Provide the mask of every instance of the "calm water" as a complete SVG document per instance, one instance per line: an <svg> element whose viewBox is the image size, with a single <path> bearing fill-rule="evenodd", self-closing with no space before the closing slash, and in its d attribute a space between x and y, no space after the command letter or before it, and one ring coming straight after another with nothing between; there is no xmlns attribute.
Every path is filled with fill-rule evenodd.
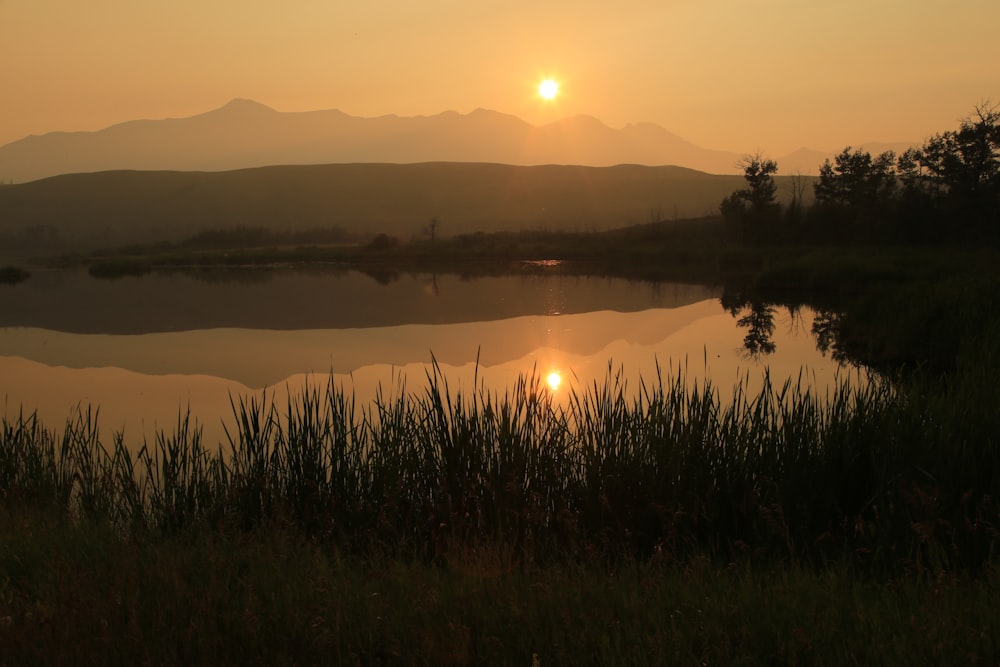
<svg viewBox="0 0 1000 667"><path fill-rule="evenodd" d="M563 379L555 395L607 378L609 368L620 369L632 387L655 374L657 362L667 375L685 365L691 381L708 376L721 388L745 376L753 388L767 369L773 379L803 376L820 390L849 372L817 349L812 329L813 311L773 311L772 353L752 355L746 348L747 324L720 305L720 291L707 286L532 274L466 279L452 275L370 276L355 272L306 272L289 270L157 275L103 282L78 272L42 272L16 287L0 287L0 399L8 416L36 410L49 427L60 427L78 404L99 406L102 434L123 428L127 440L140 441L158 429L172 430L180 411L190 409L211 441L224 439L223 421L231 421L230 397L265 395L283 403L288 392L327 381L330 373L362 402L372 399L378 387L422 392L431 358L438 361L454 391L470 390L475 384L500 391L533 370L545 378L554 371Z"/></svg>

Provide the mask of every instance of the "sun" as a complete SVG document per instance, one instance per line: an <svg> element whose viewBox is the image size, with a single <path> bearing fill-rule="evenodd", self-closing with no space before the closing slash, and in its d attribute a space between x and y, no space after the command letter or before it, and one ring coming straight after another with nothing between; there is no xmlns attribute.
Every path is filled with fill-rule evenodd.
<svg viewBox="0 0 1000 667"><path fill-rule="evenodd" d="M541 81L538 87L538 93L543 99L552 100L558 95L560 86L558 82L552 79L546 79Z"/></svg>

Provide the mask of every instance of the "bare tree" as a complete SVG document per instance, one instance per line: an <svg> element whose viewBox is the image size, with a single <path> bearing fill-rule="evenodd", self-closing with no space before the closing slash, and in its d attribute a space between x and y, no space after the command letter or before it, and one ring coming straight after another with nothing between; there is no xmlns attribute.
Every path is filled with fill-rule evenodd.
<svg viewBox="0 0 1000 667"><path fill-rule="evenodd" d="M436 231L439 224L438 218L434 217L429 222L426 229L426 233L428 236L431 242L434 242L436 238Z"/></svg>
<svg viewBox="0 0 1000 667"><path fill-rule="evenodd" d="M809 178L797 168L790 176L788 181L790 190L790 201L785 214L785 219L790 225L794 225L802 221L804 217L804 202L805 194L809 185Z"/></svg>

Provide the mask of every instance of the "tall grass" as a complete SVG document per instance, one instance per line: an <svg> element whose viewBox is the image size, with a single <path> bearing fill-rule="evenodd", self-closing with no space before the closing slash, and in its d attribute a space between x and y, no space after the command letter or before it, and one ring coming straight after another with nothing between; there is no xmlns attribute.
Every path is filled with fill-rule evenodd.
<svg viewBox="0 0 1000 667"><path fill-rule="evenodd" d="M309 387L280 407L263 395L233 399L234 424L222 449L204 445L199 428L182 416L174 433L163 433L133 449L114 433L109 449L99 435L96 412L81 409L59 433L45 429L33 414L3 421L0 442L0 499L7 506L28 504L123 530L175 531L193 527L225 527L248 530L275 522L351 551L444 562L479 545L501 546L521 562L632 557L674 560L704 554L726 561L848 562L866 570L910 568L977 568L995 559L1000 521L995 383L974 355L946 387L912 380L903 391L882 380L841 384L831 393L818 394L802 377L776 386L766 376L761 391L749 394L747 377L724 400L712 382L689 383L685 369L658 372L633 391L619 373L610 372L604 382L571 389L567 401L557 401L534 372L502 392L484 388L455 394L435 364L421 393L401 387L379 393L370 405L356 406L353 395L336 384ZM996 345L984 345L982 354L996 354Z"/></svg>

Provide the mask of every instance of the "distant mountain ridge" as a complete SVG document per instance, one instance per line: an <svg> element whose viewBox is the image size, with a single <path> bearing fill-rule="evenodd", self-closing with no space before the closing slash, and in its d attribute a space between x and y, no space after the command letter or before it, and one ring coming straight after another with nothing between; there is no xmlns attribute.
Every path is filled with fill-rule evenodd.
<svg viewBox="0 0 1000 667"><path fill-rule="evenodd" d="M0 146L0 182L26 182L61 174L115 170L220 171L277 165L378 163L467 162L533 165L557 164L607 167L619 164L674 165L714 174L736 174L740 153L704 149L653 123L630 124L616 131L590 116L578 115L536 127L512 115L479 108L465 115L451 110L436 115L404 117L393 115L370 118L355 117L338 110L280 112L252 100L236 99L217 109L191 117L127 121L93 132L55 132L32 136ZM778 159L781 173L816 173L824 154L803 150Z"/></svg>

